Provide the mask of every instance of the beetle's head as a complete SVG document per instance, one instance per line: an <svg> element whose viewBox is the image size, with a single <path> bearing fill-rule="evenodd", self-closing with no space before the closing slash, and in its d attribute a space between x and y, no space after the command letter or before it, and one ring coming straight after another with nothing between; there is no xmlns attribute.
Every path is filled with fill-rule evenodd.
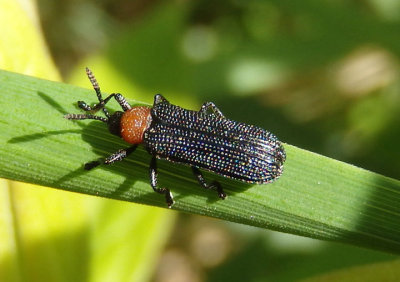
<svg viewBox="0 0 400 282"><path fill-rule="evenodd" d="M120 111L116 111L110 116L107 122L109 131L113 134L118 136L121 137L121 119L124 113L125 112Z"/></svg>

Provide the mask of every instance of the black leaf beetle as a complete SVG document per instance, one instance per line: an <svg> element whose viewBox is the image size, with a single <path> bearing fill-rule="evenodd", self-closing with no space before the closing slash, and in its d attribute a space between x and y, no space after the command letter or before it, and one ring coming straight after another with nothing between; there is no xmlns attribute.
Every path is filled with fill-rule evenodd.
<svg viewBox="0 0 400 282"><path fill-rule="evenodd" d="M157 170L156 159L163 159L191 166L193 173L202 187L208 189L216 189L220 198L224 199L226 195L219 182L215 181L207 184L199 168L211 171L226 177L246 182L259 184L272 182L282 174L283 166L286 156L283 146L275 135L261 128L227 119L217 107L211 102L204 103L199 111L187 110L171 104L160 94L155 95L153 107L140 106L132 107L120 93L113 93L103 100L100 88L92 72L86 67L87 75L97 95L99 103L92 107L82 101L78 101L78 106L90 114L65 114L66 119L75 120L92 119L101 121L107 124L110 132L122 138L128 143L133 144L129 148L120 150L101 161L95 161L85 164L85 169L89 170L102 163L109 164L122 160L133 152L139 144L143 144L146 149L152 156L150 167L150 183L155 192L165 195L168 208L174 204L173 197L169 189L157 187ZM117 111L110 115L105 106L112 97L118 102L123 111ZM99 110L103 110L105 117L93 115Z"/></svg>

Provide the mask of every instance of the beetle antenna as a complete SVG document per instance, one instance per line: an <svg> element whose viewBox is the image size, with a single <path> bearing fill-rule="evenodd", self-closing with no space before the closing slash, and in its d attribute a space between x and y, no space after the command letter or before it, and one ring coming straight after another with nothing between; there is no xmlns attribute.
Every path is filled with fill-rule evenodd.
<svg viewBox="0 0 400 282"><path fill-rule="evenodd" d="M81 120L90 119L102 121L102 122L107 123L108 121L108 119L103 117L90 114L67 114L63 117L69 120Z"/></svg>
<svg viewBox="0 0 400 282"><path fill-rule="evenodd" d="M86 73L97 95L99 102L102 103L103 101L101 91L98 83L92 71L87 67L86 68Z"/></svg>
<svg viewBox="0 0 400 282"><path fill-rule="evenodd" d="M86 68L86 73L96 93L99 103L100 104L96 105L92 108L88 105L85 102L81 101L78 102L78 106L82 109L86 111L88 111L97 112L101 108L108 119L110 116L107 109L104 107L107 101L103 100L101 92L100 87L92 71L87 67Z"/></svg>

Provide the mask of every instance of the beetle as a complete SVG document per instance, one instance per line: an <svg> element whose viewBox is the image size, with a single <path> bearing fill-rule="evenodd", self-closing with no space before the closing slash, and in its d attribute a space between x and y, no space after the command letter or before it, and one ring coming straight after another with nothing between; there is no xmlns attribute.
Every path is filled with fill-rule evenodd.
<svg viewBox="0 0 400 282"><path fill-rule="evenodd" d="M226 177L245 182L258 184L269 183L277 179L282 173L286 155L282 144L275 135L261 128L227 119L213 102L207 102L202 105L199 111L187 110L170 103L160 94L155 94L153 106L138 106L132 107L120 93L113 93L103 99L98 82L90 69L86 68L87 75L96 93L99 103L91 106L83 101L78 101L78 107L89 114L65 114L65 118L71 120L93 119L106 123L110 132L131 144L128 148L119 150L101 161L93 161L85 164L84 168L89 171L102 163L107 165L122 160L134 152L139 144L143 144L145 148L152 156L150 164L150 184L154 191L164 195L168 208L174 204L173 197L168 188L160 188L157 184L157 159L163 159L191 166L194 175L202 187L208 189L215 189L220 199L226 199L226 194L218 181L207 183L200 169L204 169ZM113 98L118 102L123 111L116 111L111 115L104 106ZM100 110L104 112L105 117L93 115Z"/></svg>

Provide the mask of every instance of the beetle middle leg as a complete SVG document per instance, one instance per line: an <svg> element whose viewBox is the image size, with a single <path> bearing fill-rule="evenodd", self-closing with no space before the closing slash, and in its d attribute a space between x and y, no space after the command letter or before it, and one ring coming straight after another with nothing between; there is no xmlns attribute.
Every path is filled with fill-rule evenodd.
<svg viewBox="0 0 400 282"><path fill-rule="evenodd" d="M173 197L169 189L165 188L159 188L157 185L158 179L157 167L156 158L154 155L151 160L150 167L150 182L151 186L155 192L166 195L165 196L166 202L169 208L174 204Z"/></svg>
<svg viewBox="0 0 400 282"><path fill-rule="evenodd" d="M138 146L137 144L126 149L120 149L120 150L101 161L102 160L93 161L85 164L84 166L85 170L90 170L98 166L103 163L104 164L108 165L118 161L121 161L135 151Z"/></svg>
<svg viewBox="0 0 400 282"><path fill-rule="evenodd" d="M205 102L201 107L199 111L200 112L206 114L208 114L210 110L211 110L214 115L221 118L225 118L225 116L223 114L213 102Z"/></svg>
<svg viewBox="0 0 400 282"><path fill-rule="evenodd" d="M206 189L216 189L218 194L219 198L224 199L226 198L226 193L224 192L222 187L219 182L215 180L210 184L209 184L206 182L202 173L197 167L193 166L191 167L193 172L193 173L202 187Z"/></svg>

